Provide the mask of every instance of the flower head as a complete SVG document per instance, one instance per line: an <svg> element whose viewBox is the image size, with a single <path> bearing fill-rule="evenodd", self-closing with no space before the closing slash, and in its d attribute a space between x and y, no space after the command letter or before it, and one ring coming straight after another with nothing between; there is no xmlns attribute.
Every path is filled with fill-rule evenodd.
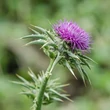
<svg viewBox="0 0 110 110"><path fill-rule="evenodd" d="M53 26L54 30L58 35L60 38L64 40L68 43L70 43L70 44L72 48L72 49L87 50L89 49L90 42L90 38L89 34L82 29L75 23L74 23L71 21L59 21L58 24L56 24Z"/></svg>

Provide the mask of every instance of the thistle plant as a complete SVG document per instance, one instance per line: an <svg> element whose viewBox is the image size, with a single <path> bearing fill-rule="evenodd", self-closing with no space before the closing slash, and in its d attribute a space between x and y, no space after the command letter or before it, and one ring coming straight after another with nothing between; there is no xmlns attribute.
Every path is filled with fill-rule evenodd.
<svg viewBox="0 0 110 110"><path fill-rule="evenodd" d="M31 38L32 41L31 41L24 45L40 45L44 53L49 57L50 61L50 63L46 71L44 72L45 71L40 72L37 76L33 73L31 69L29 69L28 73L32 79L33 82L30 82L20 76L18 76L22 82L13 82L21 85L25 88L23 92L20 93L27 95L30 99L31 98L33 102L32 110L41 110L41 106L43 105L47 105L55 101L63 101L62 99L64 98L71 101L68 97L68 94L64 93L63 95L62 91L63 91L62 87L67 86L66 84L63 85L58 82L58 79L51 79L52 72L54 68L56 65L57 64L63 65L65 67L71 72L76 79L78 79L77 78L74 72L74 69L77 69L79 72L84 82L85 83L86 83L86 79L90 82L88 75L84 69L84 66L89 67L87 68L91 69L89 64L88 61L93 61L93 60L85 55L88 51L90 51L91 42L91 38L89 34L82 29L75 23L71 21L69 21L63 20L65 21L60 21L57 23L53 25L51 30L47 30L43 28L36 26L31 25L31 27L30 29L32 30L33 34L22 37L22 39L27 39Z"/></svg>

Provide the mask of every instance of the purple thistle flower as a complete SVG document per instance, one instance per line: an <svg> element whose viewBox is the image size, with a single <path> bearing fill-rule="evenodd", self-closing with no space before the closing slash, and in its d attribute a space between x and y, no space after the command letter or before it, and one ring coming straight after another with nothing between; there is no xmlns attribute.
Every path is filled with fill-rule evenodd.
<svg viewBox="0 0 110 110"><path fill-rule="evenodd" d="M54 31L57 33L60 38L64 40L68 43L70 43L71 47L74 51L74 49L84 50L88 50L89 48L90 42L90 38L89 34L82 29L75 23L71 22L73 21L68 21L64 20L66 21L59 21L57 25L56 23L53 27Z"/></svg>

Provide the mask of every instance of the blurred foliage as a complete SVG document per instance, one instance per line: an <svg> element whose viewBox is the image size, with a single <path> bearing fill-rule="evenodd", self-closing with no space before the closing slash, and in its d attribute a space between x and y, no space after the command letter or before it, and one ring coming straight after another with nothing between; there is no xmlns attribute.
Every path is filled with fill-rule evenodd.
<svg viewBox="0 0 110 110"><path fill-rule="evenodd" d="M83 28L91 34L93 41L92 51L88 55L98 63L96 64L90 64L93 66L91 71L87 70L91 80L92 86L88 85L85 87L80 77L76 81L73 76L70 75L66 69L58 65L54 72L53 77L60 77L62 83L70 83L70 86L64 88L67 92L71 94L70 98L74 100L74 104L66 101L63 103L56 103L49 106L43 110L52 110L50 109L59 110L67 110L65 109L74 110L110 110L110 56L109 58L110 52L110 11L110 0L1 0L0 3L0 110L29 110L31 103L27 98L23 96L18 94L21 87L15 85L10 83L9 80L17 80L15 75L16 73L21 75L29 80L30 80L27 74L26 75L28 65L32 70L36 72L36 74L41 70L45 70L48 64L48 59L42 52L39 47L33 46L25 47L22 45L26 44L18 38L33 32L31 32L28 28L30 24L37 25L47 29L51 28L51 24L55 23L58 19L65 19L72 20L76 22Z"/></svg>

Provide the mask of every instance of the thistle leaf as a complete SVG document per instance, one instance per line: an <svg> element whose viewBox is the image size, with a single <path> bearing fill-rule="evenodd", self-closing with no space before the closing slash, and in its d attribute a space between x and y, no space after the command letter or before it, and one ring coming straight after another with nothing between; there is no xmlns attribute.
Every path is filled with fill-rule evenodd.
<svg viewBox="0 0 110 110"><path fill-rule="evenodd" d="M42 45L46 43L46 41L44 40L38 39L40 40L35 40L30 42L26 44L25 45L25 46L29 45L36 44Z"/></svg>
<svg viewBox="0 0 110 110"><path fill-rule="evenodd" d="M91 82L90 79L88 75L83 68L81 68L83 73L88 80L91 86Z"/></svg>
<svg viewBox="0 0 110 110"><path fill-rule="evenodd" d="M37 81L38 83L38 79L37 78L30 68L29 69L28 73L36 84Z"/></svg>
<svg viewBox="0 0 110 110"><path fill-rule="evenodd" d="M46 96L49 101L49 94L45 92L44 94L45 98Z"/></svg>
<svg viewBox="0 0 110 110"><path fill-rule="evenodd" d="M29 84L30 85L20 82L22 83L14 81L11 83L14 83L22 86L30 90L32 89L36 89L35 88L33 85Z"/></svg>
<svg viewBox="0 0 110 110"><path fill-rule="evenodd" d="M62 102L64 101L59 98L57 97L52 97L52 99L56 101Z"/></svg>
<svg viewBox="0 0 110 110"><path fill-rule="evenodd" d="M11 81L12 83L20 85L25 87L28 88L30 86L28 86L24 83L23 82Z"/></svg>
<svg viewBox="0 0 110 110"><path fill-rule="evenodd" d="M55 90L51 88L50 87L50 91L57 95L61 97L63 97L63 95L59 93Z"/></svg>
<svg viewBox="0 0 110 110"><path fill-rule="evenodd" d="M36 77L32 71L33 70L29 69L28 73L31 77L33 79L34 83L29 82L20 76L18 76L22 82L14 82L17 84L24 86L25 88L23 92L20 93L23 94L34 100L33 102L35 106L32 107L34 108L36 106L38 93L40 88L40 84L42 84L44 80L44 79L46 76L44 72L45 71L41 71L41 73ZM62 87L64 87L68 85L66 84L67 85L62 85L59 83L58 82L58 77L57 79L49 80L46 87L44 92L44 96L42 104L45 105L46 105L53 102L54 101L61 101L63 100L59 98L64 98L71 101L72 100L67 97L69 95L65 94L61 94L64 93ZM58 62L61 57L62 59L61 55L60 57L58 53L58 56L57 56L55 61L54 64ZM63 93L60 93L61 92Z"/></svg>
<svg viewBox="0 0 110 110"><path fill-rule="evenodd" d="M22 82L12 81L12 82L23 86L27 88L34 88L32 89L36 88L30 83L22 77L18 75L16 76L22 81L24 82Z"/></svg>
<svg viewBox="0 0 110 110"><path fill-rule="evenodd" d="M70 65L66 59L65 64L66 66L76 79L77 79L77 78Z"/></svg>
<svg viewBox="0 0 110 110"><path fill-rule="evenodd" d="M48 87L50 87L56 84L57 81L58 83L59 78L54 79L50 80L49 81L49 82L47 86Z"/></svg>
<svg viewBox="0 0 110 110"><path fill-rule="evenodd" d="M46 31L47 34L52 41L54 41L53 35L48 31Z"/></svg>
<svg viewBox="0 0 110 110"><path fill-rule="evenodd" d="M69 51L67 51L68 55L73 58L80 60L78 56Z"/></svg>
<svg viewBox="0 0 110 110"><path fill-rule="evenodd" d="M46 33L46 30L42 28L37 26L31 25L31 26L44 33Z"/></svg>
<svg viewBox="0 0 110 110"><path fill-rule="evenodd" d="M27 80L22 77L18 75L17 76L18 78L26 84L30 84Z"/></svg>
<svg viewBox="0 0 110 110"><path fill-rule="evenodd" d="M54 90L55 89L50 89L52 92L61 97L73 102L72 100L67 97L67 94L61 94Z"/></svg>
<svg viewBox="0 0 110 110"><path fill-rule="evenodd" d="M90 70L91 68L87 61L81 58L79 59L84 63L82 64L86 65Z"/></svg>
<svg viewBox="0 0 110 110"><path fill-rule="evenodd" d="M46 37L45 36L41 34L37 35L35 34L31 34L33 35L29 35L19 38L21 39L34 38L42 39L46 40Z"/></svg>
<svg viewBox="0 0 110 110"><path fill-rule="evenodd" d="M84 74L83 74L80 63L77 61L76 60L75 65L76 67L79 72L80 73L84 83L86 86L85 79Z"/></svg>
<svg viewBox="0 0 110 110"><path fill-rule="evenodd" d="M60 56L60 53L58 52L57 56L54 61L52 68L51 66L50 74L51 72L53 69L53 68L56 64L57 62L58 64L59 60L64 56Z"/></svg>
<svg viewBox="0 0 110 110"><path fill-rule="evenodd" d="M25 92L20 92L20 94L21 94L33 97L34 99L34 94L32 92L28 91L29 92L25 91L27 92L23 91Z"/></svg>
<svg viewBox="0 0 110 110"><path fill-rule="evenodd" d="M30 30L36 34L38 34L40 33L35 30L29 27Z"/></svg>
<svg viewBox="0 0 110 110"><path fill-rule="evenodd" d="M55 48L57 48L57 45L54 43L47 42L40 48L43 48L47 46L51 46Z"/></svg>
<svg viewBox="0 0 110 110"><path fill-rule="evenodd" d="M61 85L59 85L55 88L60 88L68 86L70 84L65 84Z"/></svg>
<svg viewBox="0 0 110 110"><path fill-rule="evenodd" d="M97 64L97 62L96 62L92 59L89 57L84 55L78 54L79 56L83 58L91 61Z"/></svg>

